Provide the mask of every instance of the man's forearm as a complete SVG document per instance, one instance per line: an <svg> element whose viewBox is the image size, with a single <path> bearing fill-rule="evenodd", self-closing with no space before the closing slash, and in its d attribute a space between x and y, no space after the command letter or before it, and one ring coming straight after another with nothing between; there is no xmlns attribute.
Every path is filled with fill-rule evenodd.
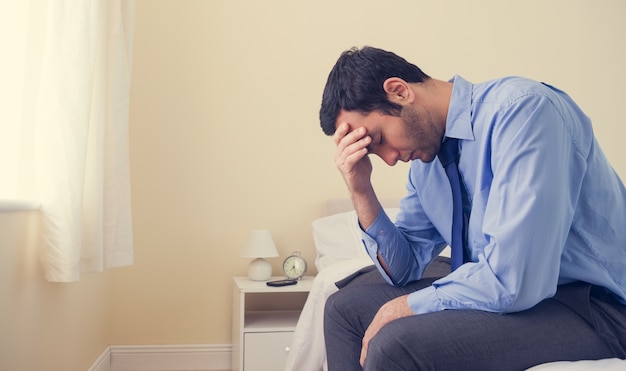
<svg viewBox="0 0 626 371"><path fill-rule="evenodd" d="M382 207L373 189L371 191L364 194L355 195L354 192L351 196L352 202L356 212L360 226L364 231L372 225L382 210ZM380 253L378 253L377 258L381 266L390 277L391 275L390 271L386 263L383 259Z"/></svg>
<svg viewBox="0 0 626 371"><path fill-rule="evenodd" d="M358 218L359 224L364 231L372 225L380 212L382 208L373 189L371 189L364 193L351 193L351 199Z"/></svg>

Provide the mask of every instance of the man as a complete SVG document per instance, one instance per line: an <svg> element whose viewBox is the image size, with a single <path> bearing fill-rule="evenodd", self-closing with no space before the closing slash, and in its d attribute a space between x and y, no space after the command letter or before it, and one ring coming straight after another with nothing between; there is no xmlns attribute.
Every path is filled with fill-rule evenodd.
<svg viewBox="0 0 626 371"><path fill-rule="evenodd" d="M342 370L519 370L550 361L626 357L626 189L598 146L589 120L567 94L551 86L515 76L474 85L457 75L450 81L435 80L396 54L369 47L344 52L331 71L323 95L320 118L324 133L332 135L336 146L335 162L345 181L359 219L364 245L378 270L359 275L328 299L325 311L325 335L329 370ZM398 161L411 162L406 195L395 226L383 212L370 179L372 168L368 155L377 154L391 167ZM460 153L455 157L462 186L462 228L453 227L453 192L439 149L449 144ZM464 242L456 252L462 264L444 277L423 279L427 267L458 232Z"/></svg>

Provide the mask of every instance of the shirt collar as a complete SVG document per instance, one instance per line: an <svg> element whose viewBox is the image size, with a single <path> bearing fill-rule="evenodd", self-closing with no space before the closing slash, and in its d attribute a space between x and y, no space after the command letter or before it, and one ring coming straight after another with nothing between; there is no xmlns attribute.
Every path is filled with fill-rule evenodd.
<svg viewBox="0 0 626 371"><path fill-rule="evenodd" d="M447 116L446 125L445 136L465 140L473 140L475 139L471 122L471 108L472 92L473 88L472 84L458 75L456 75L449 81L453 83L453 88Z"/></svg>

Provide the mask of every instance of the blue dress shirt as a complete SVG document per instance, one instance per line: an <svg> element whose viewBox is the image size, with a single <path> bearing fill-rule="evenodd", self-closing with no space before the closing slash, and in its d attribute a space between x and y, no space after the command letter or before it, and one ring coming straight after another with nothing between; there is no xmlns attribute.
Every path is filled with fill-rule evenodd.
<svg viewBox="0 0 626 371"><path fill-rule="evenodd" d="M567 94L551 86L520 77L508 77L474 85L456 75L447 118L445 136L459 139L460 151L459 169L470 201L470 212L467 238L470 261L429 287L410 294L408 303L415 314L451 309L475 309L494 312L514 312L527 309L554 295L558 284L579 280L605 287L626 303L626 189L604 155L594 136L591 121ZM367 252L389 284L402 285L420 278L428 264L451 240L452 206L450 185L439 159L429 163L412 161L407 184L408 193L401 203L401 211L394 225L383 211L362 235ZM378 262L376 254L381 254L391 273L387 275Z"/></svg>

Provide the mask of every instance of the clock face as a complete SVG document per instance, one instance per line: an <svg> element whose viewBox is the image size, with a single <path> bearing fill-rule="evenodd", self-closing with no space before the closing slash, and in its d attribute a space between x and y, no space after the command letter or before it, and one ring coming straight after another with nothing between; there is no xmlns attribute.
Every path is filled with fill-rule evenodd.
<svg viewBox="0 0 626 371"><path fill-rule="evenodd" d="M283 270L286 276L291 279L297 279L303 276L306 271L307 267L306 262L301 256L293 255L286 258L283 264Z"/></svg>

